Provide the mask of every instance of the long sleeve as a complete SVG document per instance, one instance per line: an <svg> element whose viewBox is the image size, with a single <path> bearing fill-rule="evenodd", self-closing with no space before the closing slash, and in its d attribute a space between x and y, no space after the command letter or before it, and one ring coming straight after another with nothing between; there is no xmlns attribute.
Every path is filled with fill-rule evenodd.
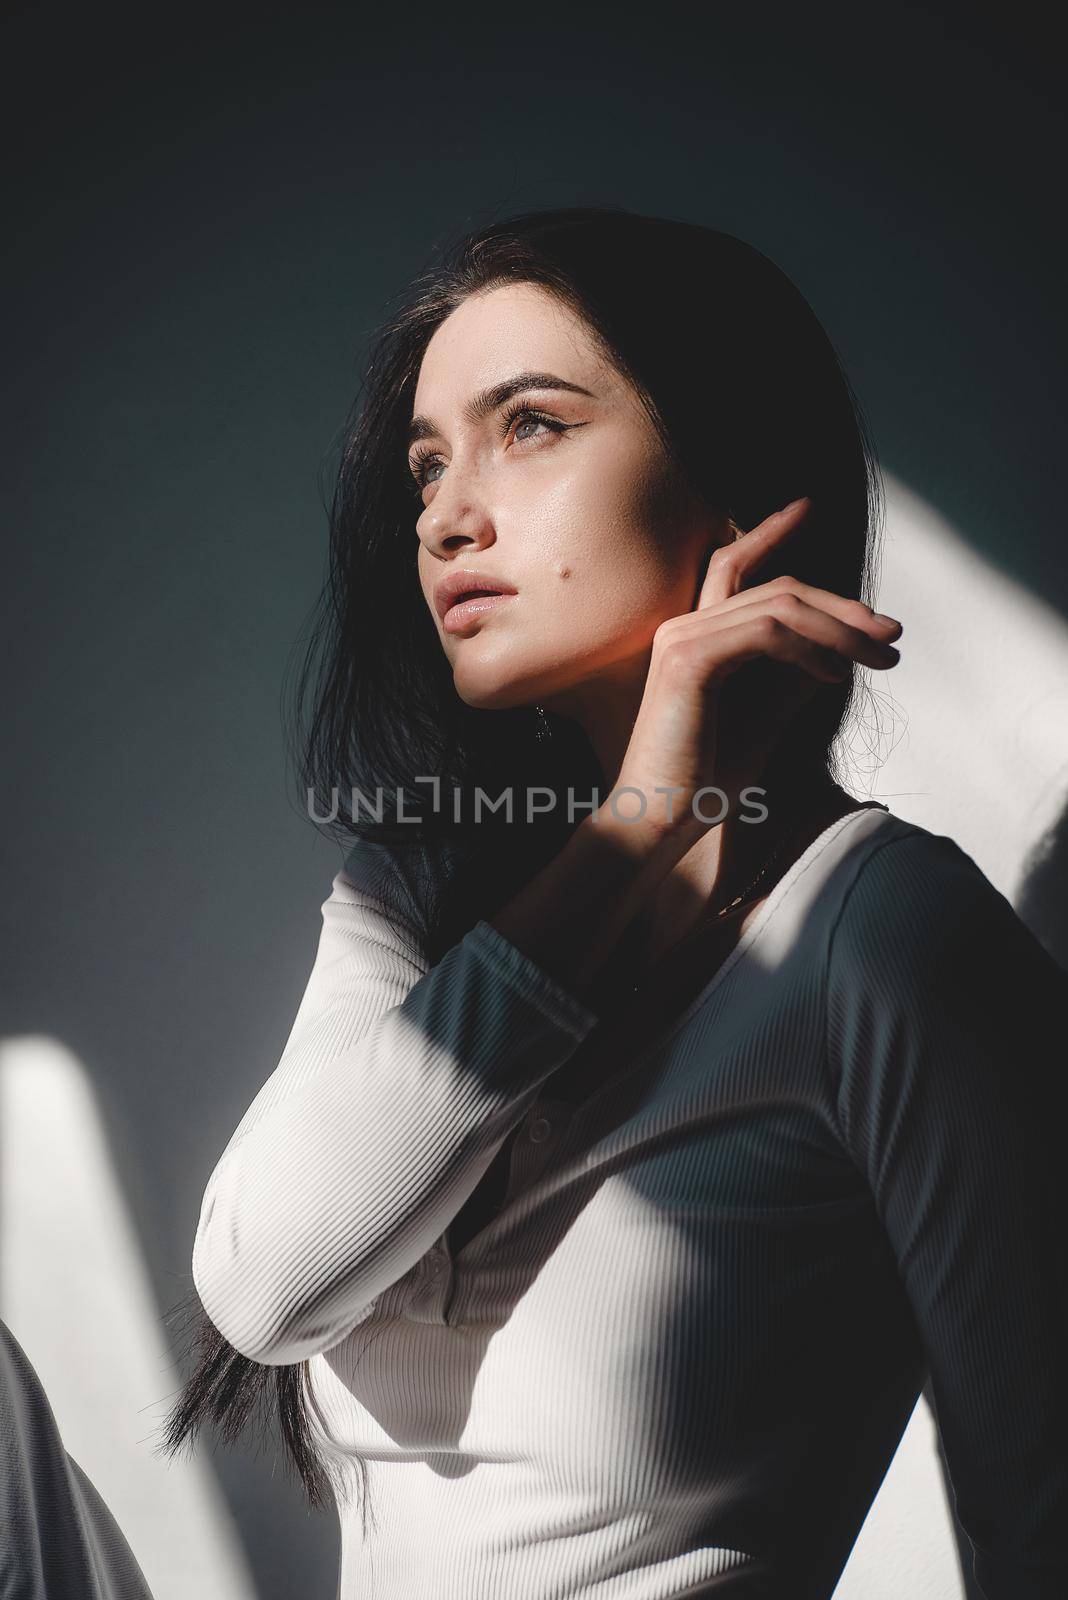
<svg viewBox="0 0 1068 1600"><path fill-rule="evenodd" d="M480 921L430 968L416 919L388 904L381 885L385 846L363 841L333 880L312 973L280 1062L257 1094L218 1160L204 1194L192 1257L193 1280L208 1315L235 1349L266 1365L292 1364L332 1347L367 1314L375 1300L425 1254L475 1187L493 1155L536 1097L539 1087L578 1047L597 1021L597 1015L486 921Z"/></svg>
<svg viewBox="0 0 1068 1600"><path fill-rule="evenodd" d="M827 1048L842 1142L869 1183L924 1345L959 1521L974 1547L974 1576L986 1600L1063 1600L1068 1593L1068 1307L1064 1096L1068 979L970 857L949 838L922 830L881 844L860 866L838 915L827 951Z"/></svg>

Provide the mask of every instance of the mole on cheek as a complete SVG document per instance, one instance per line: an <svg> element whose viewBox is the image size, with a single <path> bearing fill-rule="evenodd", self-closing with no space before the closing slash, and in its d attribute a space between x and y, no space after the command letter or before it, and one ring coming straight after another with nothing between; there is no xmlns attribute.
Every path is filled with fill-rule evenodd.
<svg viewBox="0 0 1068 1600"><path fill-rule="evenodd" d="M571 571L570 567L563 564L557 564L554 569L561 578L565 579L569 577Z"/></svg>

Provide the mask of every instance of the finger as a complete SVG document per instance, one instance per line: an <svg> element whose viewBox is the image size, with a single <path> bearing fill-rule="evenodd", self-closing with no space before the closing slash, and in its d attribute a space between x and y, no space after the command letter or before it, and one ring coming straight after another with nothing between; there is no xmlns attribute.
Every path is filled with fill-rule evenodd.
<svg viewBox="0 0 1068 1600"><path fill-rule="evenodd" d="M881 668L898 661L901 653L883 637L885 633L871 618L867 619L871 632L847 619L853 616L855 603L831 597L839 603L834 610L810 603L795 593L783 589L766 596L763 590L745 591L709 615L708 611L681 619L676 634L677 639L696 638L709 627L729 633L734 626L766 616L774 618L820 645L872 667Z"/></svg>
<svg viewBox="0 0 1068 1600"><path fill-rule="evenodd" d="M705 652L705 674L710 685L732 674L747 660L764 657L792 664L827 682L841 682L848 674L852 649L832 647L817 641L764 611L750 619L711 633ZM867 662L882 669L895 664L900 655L891 645L881 647L857 630L848 630L862 639L865 652L878 652L880 659ZM696 638L689 642L696 653L701 647ZM679 641L675 649L685 649L686 641Z"/></svg>
<svg viewBox="0 0 1068 1600"><path fill-rule="evenodd" d="M711 554L706 575L698 599L696 609L720 603L741 590L760 566L801 524L811 505L810 497L803 497L776 512L731 543L717 547Z"/></svg>
<svg viewBox="0 0 1068 1600"><path fill-rule="evenodd" d="M877 613L866 603L789 577L783 577L728 597L715 608L716 614L725 615L747 607L759 598L771 598L776 594L791 593L810 605L818 607L854 626L864 628L880 639L896 638L903 628L898 619ZM685 624L693 620L701 621L697 612L685 613L679 620L680 629L685 632Z"/></svg>

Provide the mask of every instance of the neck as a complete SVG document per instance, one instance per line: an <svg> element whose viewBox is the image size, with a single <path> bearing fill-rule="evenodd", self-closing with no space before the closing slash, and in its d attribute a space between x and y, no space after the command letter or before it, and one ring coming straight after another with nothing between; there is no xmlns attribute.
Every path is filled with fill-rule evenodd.
<svg viewBox="0 0 1068 1600"><path fill-rule="evenodd" d="M674 925L691 921L712 903L719 907L744 890L788 830L804 822L805 836L796 850L793 839L785 849L786 865L836 816L854 808L858 802L837 784L825 768L773 756L751 775L732 784L728 813L723 822L705 830L672 869L638 915L639 920ZM544 701L553 710L576 720L584 730L597 759L604 784L602 799L617 780L643 693L648 661L627 661ZM768 809L766 818L759 820L755 804L740 805L738 797L748 783L762 790L754 799ZM783 860L777 859L768 883L783 869Z"/></svg>
<svg viewBox="0 0 1068 1600"><path fill-rule="evenodd" d="M718 909L749 888L754 878L776 850L781 850L766 876L753 887L753 900L760 900L815 837L838 816L854 808L858 803L823 770L785 772L761 785L766 792L756 797L768 812L764 820L743 820L760 815L750 806L732 808L722 823L706 831L666 876L639 914L652 939L663 933L687 928L711 907ZM749 895L737 911L742 916L751 901Z"/></svg>

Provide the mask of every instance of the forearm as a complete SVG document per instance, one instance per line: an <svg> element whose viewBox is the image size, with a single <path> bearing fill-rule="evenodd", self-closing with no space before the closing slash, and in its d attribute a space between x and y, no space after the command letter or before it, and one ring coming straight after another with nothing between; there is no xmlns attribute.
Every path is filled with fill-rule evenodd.
<svg viewBox="0 0 1068 1600"><path fill-rule="evenodd" d="M370 945L357 947L364 976L311 1013L217 1164L206 1191L194 1248L193 1275L207 1313L237 1350L266 1364L290 1364L336 1343L377 1297L426 1252L470 1193L495 1149L538 1092L538 1085L575 1051L597 1018L491 930L479 926L465 937L395 1005L373 1016L377 983Z"/></svg>
<svg viewBox="0 0 1068 1600"><path fill-rule="evenodd" d="M219 1161L206 1189L194 1251L194 1278L208 1313L236 1349L266 1364L289 1364L330 1346L427 1250L471 1192L495 1151L547 1079L569 1059L598 1020L583 996L643 897L676 857L677 843L618 820L608 811L581 824L564 849L490 921L478 924L431 969L413 932L376 900L371 879L361 888L340 874L324 910L324 930L316 966L281 1061L246 1113Z"/></svg>

